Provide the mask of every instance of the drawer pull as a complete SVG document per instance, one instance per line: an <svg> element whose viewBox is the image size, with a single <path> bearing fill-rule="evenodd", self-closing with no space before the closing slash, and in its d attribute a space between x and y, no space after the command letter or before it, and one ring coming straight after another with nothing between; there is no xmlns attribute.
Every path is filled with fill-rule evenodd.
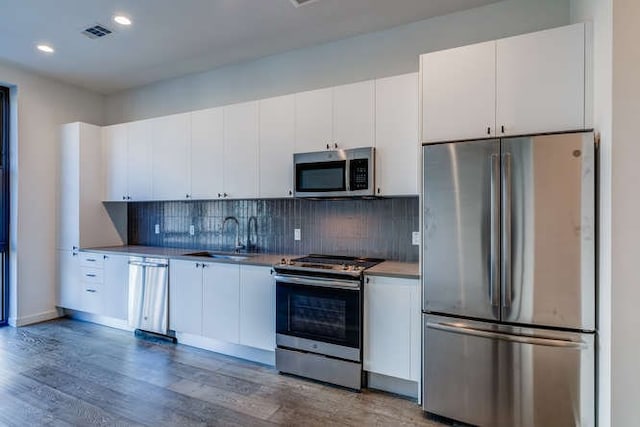
<svg viewBox="0 0 640 427"><path fill-rule="evenodd" d="M94 289L86 289L86 292L92 293L96 293L96 290Z"/></svg>
<svg viewBox="0 0 640 427"><path fill-rule="evenodd" d="M96 262L96 259L94 258L87 258L86 261L89 262Z"/></svg>
<svg viewBox="0 0 640 427"><path fill-rule="evenodd" d="M87 277L90 277L95 278L96 276L96 274L86 274Z"/></svg>

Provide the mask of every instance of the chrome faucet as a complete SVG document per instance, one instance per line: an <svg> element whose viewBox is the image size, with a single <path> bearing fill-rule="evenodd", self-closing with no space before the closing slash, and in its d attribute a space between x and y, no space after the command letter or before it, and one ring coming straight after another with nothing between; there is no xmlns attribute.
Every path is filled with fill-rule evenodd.
<svg viewBox="0 0 640 427"><path fill-rule="evenodd" d="M255 216L251 216L248 221L247 228L247 249L252 250L250 249L254 249L257 245L258 236L257 235L257 219ZM252 234L251 233L251 226L252 222L254 226L253 229L255 238L255 242L251 238Z"/></svg>
<svg viewBox="0 0 640 427"><path fill-rule="evenodd" d="M231 221L235 222L236 226L236 232L235 245L234 252L238 253L240 249L244 249L246 247L241 243L240 238L240 227L239 222L236 217L230 216L224 219L222 227L222 232L224 233L227 221Z"/></svg>

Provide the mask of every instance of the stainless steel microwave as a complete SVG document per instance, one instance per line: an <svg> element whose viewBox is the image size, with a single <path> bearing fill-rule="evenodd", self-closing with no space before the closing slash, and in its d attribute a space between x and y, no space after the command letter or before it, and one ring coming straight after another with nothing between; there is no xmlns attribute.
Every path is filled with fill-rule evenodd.
<svg viewBox="0 0 640 427"><path fill-rule="evenodd" d="M294 154L294 185L296 197L352 197L375 196L375 175L374 171L375 165L375 147L370 147L351 149L326 151Z"/></svg>

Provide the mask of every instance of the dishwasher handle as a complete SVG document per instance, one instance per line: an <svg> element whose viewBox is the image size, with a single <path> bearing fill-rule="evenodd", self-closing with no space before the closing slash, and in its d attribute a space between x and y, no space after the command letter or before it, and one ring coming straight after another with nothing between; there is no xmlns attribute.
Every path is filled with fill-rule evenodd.
<svg viewBox="0 0 640 427"><path fill-rule="evenodd" d="M135 266L146 267L156 267L160 268L164 267L168 267L168 263L157 263L147 262L133 261L129 261L129 265Z"/></svg>

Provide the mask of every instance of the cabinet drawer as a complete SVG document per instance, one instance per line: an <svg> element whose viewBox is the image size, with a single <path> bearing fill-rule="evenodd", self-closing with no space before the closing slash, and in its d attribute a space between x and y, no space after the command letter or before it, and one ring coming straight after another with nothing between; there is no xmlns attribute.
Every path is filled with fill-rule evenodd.
<svg viewBox="0 0 640 427"><path fill-rule="evenodd" d="M85 267L81 267L81 282L91 284L95 283L102 284L103 282L103 270L101 269Z"/></svg>
<svg viewBox="0 0 640 427"><path fill-rule="evenodd" d="M80 264L82 267L103 268L104 264L104 259L103 255L94 253L88 253L80 252Z"/></svg>
<svg viewBox="0 0 640 427"><path fill-rule="evenodd" d="M92 283L82 282L82 309L88 313L101 314L103 301L102 292L102 285L98 283Z"/></svg>

